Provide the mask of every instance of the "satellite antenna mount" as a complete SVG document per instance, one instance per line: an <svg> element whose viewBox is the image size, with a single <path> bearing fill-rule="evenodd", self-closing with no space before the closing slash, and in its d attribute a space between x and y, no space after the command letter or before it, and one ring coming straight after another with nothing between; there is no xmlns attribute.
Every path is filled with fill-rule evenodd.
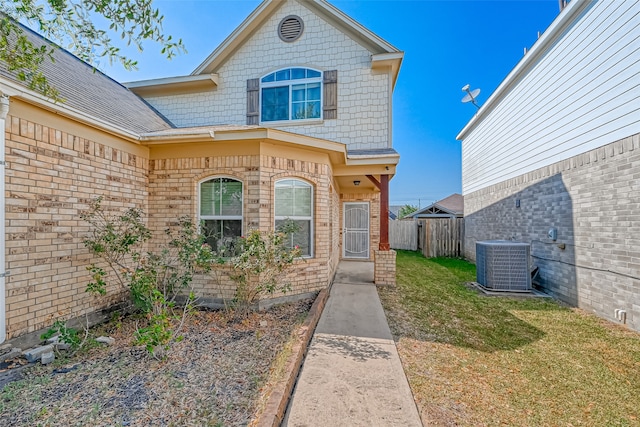
<svg viewBox="0 0 640 427"><path fill-rule="evenodd" d="M461 101L462 103L466 103L470 102L474 105L479 109L480 109L480 107L477 103L476 99L477 97L480 93L480 89L478 89L470 90L470 86L471 85L467 84L462 89L463 92L467 92L467 94L463 97Z"/></svg>

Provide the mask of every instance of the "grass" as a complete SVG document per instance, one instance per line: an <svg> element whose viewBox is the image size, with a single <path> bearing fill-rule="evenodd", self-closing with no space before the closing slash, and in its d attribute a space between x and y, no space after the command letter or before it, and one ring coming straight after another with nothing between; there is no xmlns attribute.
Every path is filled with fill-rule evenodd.
<svg viewBox="0 0 640 427"><path fill-rule="evenodd" d="M487 297L463 283L475 280L475 266L464 261L453 259L426 259L416 253L399 251L397 258L397 289L380 289L381 298L411 387L425 425L508 426L640 426L640 334L610 323L577 309L565 307L550 299Z"/></svg>

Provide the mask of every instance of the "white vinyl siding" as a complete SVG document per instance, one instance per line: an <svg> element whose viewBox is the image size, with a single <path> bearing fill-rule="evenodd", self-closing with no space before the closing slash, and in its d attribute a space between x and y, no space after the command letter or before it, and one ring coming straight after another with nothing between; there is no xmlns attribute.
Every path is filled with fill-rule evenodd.
<svg viewBox="0 0 640 427"><path fill-rule="evenodd" d="M586 7L571 26L548 49L513 86L487 115L468 133L463 142L463 193L469 193L540 168L640 132L640 3L633 0L597 1Z"/></svg>

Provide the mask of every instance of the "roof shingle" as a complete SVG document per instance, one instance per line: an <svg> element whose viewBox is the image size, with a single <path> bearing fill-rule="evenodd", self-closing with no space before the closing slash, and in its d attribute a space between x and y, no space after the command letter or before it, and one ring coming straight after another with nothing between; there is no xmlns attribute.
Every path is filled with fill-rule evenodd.
<svg viewBox="0 0 640 427"><path fill-rule="evenodd" d="M41 68L50 85L59 91L59 95L63 100L63 104L108 123L135 133L158 131L173 128L172 124L143 100L120 84L95 68L31 30L23 26L24 33L35 46L49 45L55 48L53 55L54 61L47 59L42 63ZM17 78L15 72L9 72L5 63L0 62L0 76L8 79L26 88L29 86Z"/></svg>

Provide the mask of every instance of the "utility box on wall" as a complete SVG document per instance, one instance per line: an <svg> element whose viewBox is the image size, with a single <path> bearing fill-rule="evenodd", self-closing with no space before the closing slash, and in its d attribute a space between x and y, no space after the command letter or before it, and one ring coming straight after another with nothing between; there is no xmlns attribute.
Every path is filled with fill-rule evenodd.
<svg viewBox="0 0 640 427"><path fill-rule="evenodd" d="M531 278L529 266L530 244L498 240L476 242L476 252L477 282L486 289L494 291L523 292L531 292Z"/></svg>

